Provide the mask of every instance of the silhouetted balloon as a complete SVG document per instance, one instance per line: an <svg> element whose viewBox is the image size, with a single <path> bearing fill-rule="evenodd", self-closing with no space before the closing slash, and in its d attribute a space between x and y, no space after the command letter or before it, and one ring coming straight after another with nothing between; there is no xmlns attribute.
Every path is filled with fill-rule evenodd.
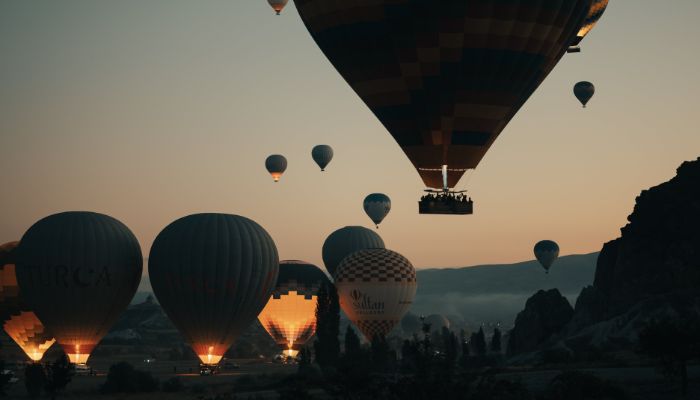
<svg viewBox="0 0 700 400"><path fill-rule="evenodd" d="M401 320L401 327L405 334L410 335L408 336L421 332L422 327L422 323L419 317L411 312L407 312Z"/></svg>
<svg viewBox="0 0 700 400"><path fill-rule="evenodd" d="M443 188L442 166L447 165L447 186L454 187L466 170L475 168L501 132L556 65L573 41L590 9L591 0L508 1L469 0L414 1L410 0L294 0L300 16L317 44L333 65L392 135L417 170L427 187Z"/></svg>
<svg viewBox="0 0 700 400"><path fill-rule="evenodd" d="M593 28L597 23L602 16L605 11L608 4L609 0L593 0L589 9L589 11L574 40L571 46L578 46L585 37Z"/></svg>
<svg viewBox="0 0 700 400"><path fill-rule="evenodd" d="M391 210L391 201L388 196L382 193L372 193L365 198L363 202L363 207L366 213L375 224L376 228Z"/></svg>
<svg viewBox="0 0 700 400"><path fill-rule="evenodd" d="M260 225L250 219L236 215L216 214L194 214L176 220L162 230L155 239L150 252L148 269L154 293L164 310L204 364L217 364L239 334L255 319L270 297L278 276L278 253L272 238Z"/></svg>
<svg viewBox="0 0 700 400"><path fill-rule="evenodd" d="M21 291L17 283L16 270L16 248L20 242L11 242L0 246L0 321L5 331L32 361L40 361L46 351L55 341L39 320L22 299Z"/></svg>
<svg viewBox="0 0 700 400"><path fill-rule="evenodd" d="M284 350L287 355L294 357L314 334L316 329L316 316L317 294L323 282L329 282L328 278L318 266L302 261L288 260L280 262L279 274L276 285L271 297L258 317L259 321L277 344Z"/></svg>
<svg viewBox="0 0 700 400"><path fill-rule="evenodd" d="M443 327L449 329L451 325L449 320L446 316L438 314L433 314L425 317L424 322L431 325L431 331L441 331Z"/></svg>
<svg viewBox="0 0 700 400"><path fill-rule="evenodd" d="M415 269L407 259L398 253L385 249L370 249L355 252L343 259L336 272L335 284L337 289L341 307L347 316L363 334L370 341L377 336L386 336L399 322L410 307L415 296L417 285Z"/></svg>
<svg viewBox="0 0 700 400"><path fill-rule="evenodd" d="M329 164L333 157L333 150L330 146L326 145L316 145L312 150L312 157L321 169L321 171L325 171L326 166Z"/></svg>
<svg viewBox="0 0 700 400"><path fill-rule="evenodd" d="M287 168L287 161L285 157L281 155L271 155L266 158L265 164L266 168L273 178L274 182L278 182L280 178Z"/></svg>
<svg viewBox="0 0 700 400"><path fill-rule="evenodd" d="M593 96L595 92L595 88L593 84L587 81L583 81L575 84L574 89L574 93L577 99L580 101L585 109L586 105Z"/></svg>
<svg viewBox="0 0 700 400"><path fill-rule="evenodd" d="M18 248L17 278L23 297L41 321L53 335L73 363L85 363L94 348L104 336L133 298L141 278L143 261L139 243L128 227L110 216L89 212L64 212L47 217L34 224L24 235Z"/></svg>
<svg viewBox="0 0 700 400"><path fill-rule="evenodd" d="M557 243L553 241L549 240L544 240L537 243L534 248L534 252L535 256L547 273L548 273L551 266L558 257L559 255L559 247Z"/></svg>
<svg viewBox="0 0 700 400"><path fill-rule="evenodd" d="M267 0L270 5L275 11L278 16L281 12L287 4L289 0Z"/></svg>
<svg viewBox="0 0 700 400"><path fill-rule="evenodd" d="M371 230L360 226L347 226L331 233L324 242L322 250L322 258L327 271L333 276L337 267L346 256L358 250L376 248L385 248L383 240L378 234Z"/></svg>

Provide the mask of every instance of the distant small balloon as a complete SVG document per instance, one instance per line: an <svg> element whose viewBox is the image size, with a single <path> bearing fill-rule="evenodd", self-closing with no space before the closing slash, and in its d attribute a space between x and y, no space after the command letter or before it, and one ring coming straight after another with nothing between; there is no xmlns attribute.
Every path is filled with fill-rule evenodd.
<svg viewBox="0 0 700 400"><path fill-rule="evenodd" d="M535 256L547 273L548 273L551 266L558 257L559 255L559 247L557 243L553 241L549 240L544 240L537 243L534 248L534 252Z"/></svg>
<svg viewBox="0 0 700 400"><path fill-rule="evenodd" d="M312 157L317 164L318 164L321 169L321 171L325 171L326 166L330 163L334 155L333 150L330 146L326 145L316 145L312 150Z"/></svg>
<svg viewBox="0 0 700 400"><path fill-rule="evenodd" d="M269 5L271 6L276 13L276 15L280 15L281 11L284 9L288 2L288 0L268 0Z"/></svg>
<svg viewBox="0 0 700 400"><path fill-rule="evenodd" d="M266 159L265 164L266 168L271 175L274 181L277 182L279 181L282 175L287 169L287 160L283 155L274 154L276 155L271 155Z"/></svg>
<svg viewBox="0 0 700 400"><path fill-rule="evenodd" d="M364 198L363 207L366 213L375 224L378 229L378 226L391 210L391 201L389 197L382 193L373 193Z"/></svg>
<svg viewBox="0 0 700 400"><path fill-rule="evenodd" d="M580 101L584 108L585 108L590 99L592 98L595 92L595 87L591 82L583 81L577 83L574 87L574 93L577 99Z"/></svg>

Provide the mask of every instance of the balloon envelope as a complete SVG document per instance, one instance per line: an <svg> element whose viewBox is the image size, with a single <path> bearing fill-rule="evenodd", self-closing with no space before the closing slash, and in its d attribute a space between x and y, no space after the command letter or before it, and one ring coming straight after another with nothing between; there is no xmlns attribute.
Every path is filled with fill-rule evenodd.
<svg viewBox="0 0 700 400"><path fill-rule="evenodd" d="M475 168L503 129L556 65L571 44L590 8L590 0L511 1L470 0L415 1L411 0L294 0L300 15L314 40L333 65L391 134L417 170L427 187L443 188L442 165L448 165L447 186L454 187L466 170Z"/></svg>
<svg viewBox="0 0 700 400"><path fill-rule="evenodd" d="M331 233L324 242L322 250L322 258L327 271L333 276L337 267L344 258L353 252L364 249L381 248L385 247L383 240L378 234L371 230L360 226L347 226Z"/></svg>
<svg viewBox="0 0 700 400"><path fill-rule="evenodd" d="M18 248L17 278L24 298L40 320L53 335L73 363L85 363L93 349L105 335L132 299L141 279L143 259L138 241L129 228L114 218L101 214L89 212L64 212L47 217L34 224L24 235Z"/></svg>
<svg viewBox="0 0 700 400"><path fill-rule="evenodd" d="M557 243L553 241L549 240L544 240L537 243L534 248L534 252L535 256L547 273L552 265L559 255L559 247Z"/></svg>
<svg viewBox="0 0 700 400"><path fill-rule="evenodd" d="M363 202L363 207L366 213L375 224L377 227L389 213L391 209L391 200L387 195L380 193L372 193L365 198Z"/></svg>
<svg viewBox="0 0 700 400"><path fill-rule="evenodd" d="M576 97L581 103L585 108L589 101L593 96L595 92L595 87L591 82L583 81L575 84L573 91Z"/></svg>
<svg viewBox="0 0 700 400"><path fill-rule="evenodd" d="M154 293L165 312L190 344L203 364L217 364L241 331L254 321L269 299L278 276L279 264L277 249L271 237L259 224L245 217L223 214L195 214L178 219L163 229L155 239L150 252L148 269Z"/></svg>
<svg viewBox="0 0 700 400"><path fill-rule="evenodd" d="M278 182L282 175L287 169L287 161L285 157L281 155L271 155L266 159L265 164L266 168L273 178L274 182Z"/></svg>
<svg viewBox="0 0 700 400"><path fill-rule="evenodd" d="M577 46L594 27L602 16L606 9L608 5L609 0L593 0L589 9L588 13L575 38L571 46Z"/></svg>
<svg viewBox="0 0 700 400"><path fill-rule="evenodd" d="M12 242L0 246L0 321L5 331L32 361L40 361L46 351L56 341L47 331L43 325L22 299L21 292L17 283L15 259L18 242Z"/></svg>
<svg viewBox="0 0 700 400"><path fill-rule="evenodd" d="M396 326L412 304L417 288L417 283L415 270L410 261L398 253L385 249L359 250L346 257L338 267L335 284L337 288L341 307L350 320L357 326L366 338L371 341L377 336L385 336Z"/></svg>
<svg viewBox="0 0 700 400"><path fill-rule="evenodd" d="M330 146L326 145L316 145L312 150L312 157L317 164L321 169L321 171L325 171L326 166L329 164L333 157L333 150Z"/></svg>
<svg viewBox="0 0 700 400"><path fill-rule="evenodd" d="M270 298L258 318L265 329L280 347L290 356L296 356L300 348L305 345L314 334L316 329L316 316L317 294L323 282L329 282L328 278L319 267L306 262L294 260L280 261L279 274L275 288Z"/></svg>
<svg viewBox="0 0 700 400"><path fill-rule="evenodd" d="M287 4L289 0L268 0L268 2L273 9L276 13L279 16L281 12Z"/></svg>

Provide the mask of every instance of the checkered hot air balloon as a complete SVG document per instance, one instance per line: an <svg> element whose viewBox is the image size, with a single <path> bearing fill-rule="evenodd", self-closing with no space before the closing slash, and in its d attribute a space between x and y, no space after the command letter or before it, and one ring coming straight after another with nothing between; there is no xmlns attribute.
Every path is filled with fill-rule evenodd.
<svg viewBox="0 0 700 400"><path fill-rule="evenodd" d="M43 325L36 315L23 300L16 276L15 251L19 242L12 242L0 246L0 321L5 331L33 362L40 361L46 351L56 341Z"/></svg>
<svg viewBox="0 0 700 400"><path fill-rule="evenodd" d="M374 248L384 248L385 244L380 236L372 230L359 226L347 226L337 230L330 234L324 242L322 249L322 257L326 269L333 278L338 266L343 259L350 254L358 250Z"/></svg>
<svg viewBox="0 0 700 400"><path fill-rule="evenodd" d="M453 188L467 170L475 168L504 128L557 64L575 38L589 12L592 0L532 0L510 1L478 0L294 0L300 15L316 43L341 75L387 129L413 164L427 187L443 189L443 166L446 166L447 186Z"/></svg>
<svg viewBox="0 0 700 400"><path fill-rule="evenodd" d="M385 249L369 249L355 252L343 259L338 268L335 282L339 297L341 307L349 318L369 341L379 335L385 337L398 323L411 306L417 289L416 271L410 261L398 253Z"/></svg>
<svg viewBox="0 0 700 400"><path fill-rule="evenodd" d="M328 278L319 267L307 262L295 260L280 261L278 280L271 296L265 307L258 316L260 323L285 353L293 358L315 333L316 327L316 318L315 314L319 289L324 282L329 282Z"/></svg>

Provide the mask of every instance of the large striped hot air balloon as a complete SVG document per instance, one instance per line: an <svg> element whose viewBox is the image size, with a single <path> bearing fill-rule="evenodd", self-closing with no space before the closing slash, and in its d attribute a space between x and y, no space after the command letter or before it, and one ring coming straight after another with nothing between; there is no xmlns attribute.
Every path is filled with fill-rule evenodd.
<svg viewBox="0 0 700 400"><path fill-rule="evenodd" d="M370 249L355 252L343 259L336 272L335 284L338 292L341 307L350 320L356 325L369 341L378 336L385 337L396 326L412 304L417 288L416 272L411 262L401 255L393 251L385 249Z"/></svg>
<svg viewBox="0 0 700 400"><path fill-rule="evenodd" d="M40 361L46 351L55 341L40 321L23 300L17 281L16 272L16 248L20 242L11 242L0 246L0 321L5 331L33 362Z"/></svg>
<svg viewBox="0 0 700 400"><path fill-rule="evenodd" d="M258 315L270 297L278 276L279 264L277 249L270 235L257 223L242 216L222 214L194 214L176 220L162 230L155 239L150 252L148 269L154 293L165 312L190 344L204 365L217 365L235 339Z"/></svg>
<svg viewBox="0 0 700 400"><path fill-rule="evenodd" d="M588 13L568 51L571 52L580 52L579 44L595 26L602 16L608 6L609 0L592 0Z"/></svg>
<svg viewBox="0 0 700 400"><path fill-rule="evenodd" d="M343 259L350 254L358 250L376 248L384 248L385 244L380 236L372 230L359 226L347 226L337 230L330 234L325 241L322 248L322 258L327 271L333 276L338 266Z"/></svg>
<svg viewBox="0 0 700 400"><path fill-rule="evenodd" d="M466 0L294 0L300 15L314 40L333 65L386 128L413 164L427 187L441 189L454 187L466 171L476 167L504 128L552 70L572 43L590 8L591 0L524 0L518 1ZM447 177L443 186L443 171Z"/></svg>
<svg viewBox="0 0 700 400"><path fill-rule="evenodd" d="M322 283L330 281L318 266L302 261L292 260L280 261L279 274L276 285L271 297L258 317L260 322L273 339L288 356L294 357L314 334L316 329L316 315L317 295Z"/></svg>
<svg viewBox="0 0 700 400"><path fill-rule="evenodd" d="M18 248L17 276L23 297L68 356L73 363L85 363L93 349L105 335L132 299L141 280L143 259L138 241L129 228L114 218L101 214L89 212L64 212L47 217L34 224L24 235Z"/></svg>

